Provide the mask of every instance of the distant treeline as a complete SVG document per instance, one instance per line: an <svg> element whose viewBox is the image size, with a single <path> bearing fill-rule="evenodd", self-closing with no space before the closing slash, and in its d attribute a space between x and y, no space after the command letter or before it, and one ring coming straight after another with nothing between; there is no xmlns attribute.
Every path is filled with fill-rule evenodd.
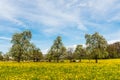
<svg viewBox="0 0 120 80"><path fill-rule="evenodd" d="M22 61L32 61L36 62L40 61L44 61L53 62L51 61L57 62L66 60L70 60L70 62L75 62L73 61L78 60L80 63L82 59L95 59L96 64L98 61L98 59L107 59L116 58L120 58L120 42L116 42L112 44L108 44L106 40L103 36L96 32L93 34L85 34L86 43L86 47L82 47L84 46L80 44L77 45L75 50L72 48L66 48L62 42L62 40L61 36L56 36L58 37L54 40L53 44L47 53L43 55L40 49L38 48L32 43L30 41L32 37L32 35L31 31L24 31L21 33L17 33L13 34L11 42L12 43L12 47L10 49L6 54L1 52L0 53L0 60L3 61L8 61L10 60L19 62Z"/></svg>

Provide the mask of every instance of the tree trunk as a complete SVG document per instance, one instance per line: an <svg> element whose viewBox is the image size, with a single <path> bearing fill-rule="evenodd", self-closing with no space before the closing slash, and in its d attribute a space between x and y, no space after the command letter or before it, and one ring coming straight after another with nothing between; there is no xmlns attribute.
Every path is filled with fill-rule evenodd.
<svg viewBox="0 0 120 80"><path fill-rule="evenodd" d="M98 63L98 59L96 54L95 61L97 63Z"/></svg>
<svg viewBox="0 0 120 80"><path fill-rule="evenodd" d="M51 59L48 59L49 62L51 62Z"/></svg>
<svg viewBox="0 0 120 80"><path fill-rule="evenodd" d="M81 63L81 59L80 57L80 61Z"/></svg>
<svg viewBox="0 0 120 80"><path fill-rule="evenodd" d="M34 57L33 60L34 63L36 61Z"/></svg>
<svg viewBox="0 0 120 80"><path fill-rule="evenodd" d="M20 62L20 56L18 56L17 62Z"/></svg>
<svg viewBox="0 0 120 80"><path fill-rule="evenodd" d="M98 59L96 57L96 63L98 63Z"/></svg>
<svg viewBox="0 0 120 80"><path fill-rule="evenodd" d="M57 56L57 64L59 62L59 58Z"/></svg>
<svg viewBox="0 0 120 80"><path fill-rule="evenodd" d="M20 62L22 53L20 48L20 53L18 53L17 62Z"/></svg>
<svg viewBox="0 0 120 80"><path fill-rule="evenodd" d="M40 59L36 58L36 62L39 62L39 60Z"/></svg>

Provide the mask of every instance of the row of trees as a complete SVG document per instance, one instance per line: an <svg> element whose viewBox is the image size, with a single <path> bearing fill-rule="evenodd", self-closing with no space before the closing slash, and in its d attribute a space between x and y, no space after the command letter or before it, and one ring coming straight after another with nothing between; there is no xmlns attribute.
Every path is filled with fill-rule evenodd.
<svg viewBox="0 0 120 80"><path fill-rule="evenodd" d="M53 44L47 54L43 55L40 49L38 48L32 43L30 41L32 37L32 33L29 31L24 31L21 33L15 33L12 37L11 43L13 44L9 52L3 55L2 56L2 52L0 52L0 60L15 60L19 62L22 60L23 61L32 61L36 62L42 60L46 60L50 62L52 61L59 62L60 60L62 61L67 59L68 60L71 62L75 60L79 60L81 63L81 60L85 58L86 59L95 59L96 63L98 62L98 59L109 58L120 58L120 42L117 42L113 44L107 44L107 42L105 38L98 33L97 32L91 35L92 34L87 34L85 35L86 43L86 47L83 47L83 45L77 45L75 49L75 50L72 48L66 48L62 42L62 38L59 36L55 39Z"/></svg>
<svg viewBox="0 0 120 80"><path fill-rule="evenodd" d="M57 61L58 62L60 58L64 58L62 57L66 58L65 57L70 60L70 62L74 59L79 59L81 63L81 59L84 58L90 58L88 59L92 58L96 60L96 64L97 63L99 58L105 58L108 54L106 48L107 50L107 42L104 37L98 34L99 33L94 33L93 35L87 34L85 35L86 43L86 49L85 47L84 49L82 45L77 45L76 49L75 50L74 52L73 49L70 48L66 50L66 49L63 45L61 37L59 35L57 38L54 42L54 43L49 52L47 55L49 56L48 59L49 57L49 61L53 60L53 59Z"/></svg>

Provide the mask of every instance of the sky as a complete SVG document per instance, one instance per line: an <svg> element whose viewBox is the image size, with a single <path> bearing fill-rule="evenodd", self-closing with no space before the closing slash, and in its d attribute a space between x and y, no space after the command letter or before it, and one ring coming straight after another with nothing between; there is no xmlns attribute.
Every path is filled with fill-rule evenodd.
<svg viewBox="0 0 120 80"><path fill-rule="evenodd" d="M37 46L36 47L40 48L43 53L46 53L52 45L57 36L61 36L64 46L69 47L74 47L78 44L85 44L85 37L84 39L85 34L92 34L96 32L99 32L99 34L103 35L108 42L108 43L112 43L118 41L120 41L120 0L0 0L0 51L4 52L4 53L8 52L12 44L11 42L11 38L14 33L22 32L22 31L26 30L30 30L32 33L32 37L31 42L35 44Z"/></svg>

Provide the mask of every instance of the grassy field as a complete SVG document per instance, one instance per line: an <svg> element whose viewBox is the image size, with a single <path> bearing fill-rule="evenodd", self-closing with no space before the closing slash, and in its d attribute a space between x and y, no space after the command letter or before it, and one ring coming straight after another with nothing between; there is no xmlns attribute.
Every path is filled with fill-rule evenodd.
<svg viewBox="0 0 120 80"><path fill-rule="evenodd" d="M69 62L61 63L55 63L39 62L35 63L31 62L23 62L19 63L15 62L0 62L0 80L120 80L120 59L114 59L112 60L99 60L99 63L95 63L94 61L89 62L88 60L85 60L81 63L67 63Z"/></svg>

